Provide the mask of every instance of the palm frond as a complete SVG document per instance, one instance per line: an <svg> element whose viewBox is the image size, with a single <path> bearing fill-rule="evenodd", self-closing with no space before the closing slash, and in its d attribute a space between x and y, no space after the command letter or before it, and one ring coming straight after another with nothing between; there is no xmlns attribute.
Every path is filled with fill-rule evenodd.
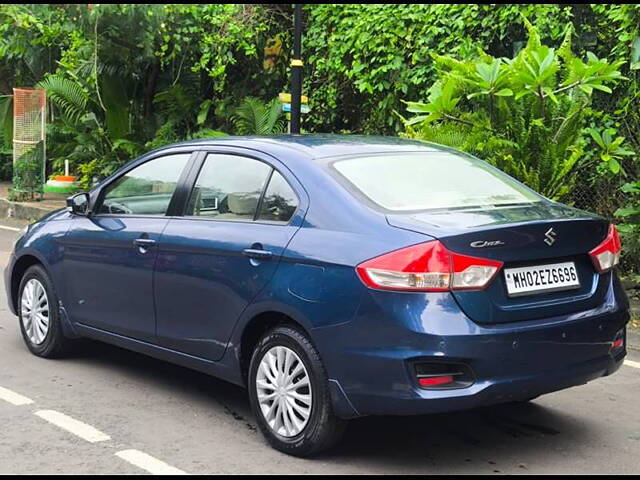
<svg viewBox="0 0 640 480"><path fill-rule="evenodd" d="M89 96L87 91L79 83L56 74L48 76L39 83L37 87L45 89L49 98L61 111L64 117L73 123L78 122L83 115L87 113L87 105L89 101Z"/></svg>
<svg viewBox="0 0 640 480"><path fill-rule="evenodd" d="M284 132L285 125L282 119L282 112L281 103L277 100L272 100L269 105L267 124L266 124L268 132L272 134L279 134Z"/></svg>
<svg viewBox="0 0 640 480"><path fill-rule="evenodd" d="M232 119L237 134L244 135L252 134L259 135L265 135L282 133L285 128L281 110L280 104L276 99L266 103L259 99L251 97L246 97L235 110Z"/></svg>

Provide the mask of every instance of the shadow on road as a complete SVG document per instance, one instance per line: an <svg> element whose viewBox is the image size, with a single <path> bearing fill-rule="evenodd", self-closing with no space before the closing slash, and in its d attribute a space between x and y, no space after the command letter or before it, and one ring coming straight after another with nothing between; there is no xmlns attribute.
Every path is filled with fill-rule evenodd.
<svg viewBox="0 0 640 480"><path fill-rule="evenodd" d="M482 471L499 473L502 460L509 458L508 464L525 474L528 468L526 461L519 463L517 459L538 458L538 464L547 455L559 457L592 434L592 427L584 423L584 417L572 416L573 412L541 406L534 402L501 405L460 412L413 417L368 417L351 421L343 442L337 448L317 459L343 463L364 460L372 464L401 465L405 467L434 465L445 466L449 472L468 470L476 464L483 465ZM85 341L79 347L73 357L64 361L81 362L92 366L119 370L127 376L150 382L160 391L180 392L193 401L204 402L233 416L238 422L239 428L255 430L255 423L244 389L204 374L100 342Z"/></svg>

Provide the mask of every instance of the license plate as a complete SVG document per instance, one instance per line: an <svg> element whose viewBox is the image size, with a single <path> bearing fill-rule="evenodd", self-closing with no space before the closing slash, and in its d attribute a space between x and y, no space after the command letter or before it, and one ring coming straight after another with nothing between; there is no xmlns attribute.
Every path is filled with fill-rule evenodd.
<svg viewBox="0 0 640 480"><path fill-rule="evenodd" d="M530 294L545 293L555 291L579 288L580 284L574 262L564 262L562 263L514 268L508 268L504 270L507 291L509 296L516 296Z"/></svg>

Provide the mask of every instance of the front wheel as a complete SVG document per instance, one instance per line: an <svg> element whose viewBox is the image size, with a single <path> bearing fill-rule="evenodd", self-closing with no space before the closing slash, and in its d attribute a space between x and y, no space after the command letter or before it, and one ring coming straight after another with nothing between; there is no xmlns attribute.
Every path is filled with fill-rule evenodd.
<svg viewBox="0 0 640 480"><path fill-rule="evenodd" d="M347 422L335 416L332 411L327 375L318 353L307 337L297 329L286 326L280 326L268 331L260 340L254 350L249 368L248 383L251 405L261 431L272 446L282 452L297 456L308 456L326 449L341 439Z"/></svg>
<svg viewBox="0 0 640 480"><path fill-rule="evenodd" d="M32 353L38 356L48 358L63 356L68 351L72 341L64 336L61 323L59 311L57 307L58 301L51 279L43 268L39 265L33 265L25 272L19 286L18 311L21 332L27 346Z"/></svg>

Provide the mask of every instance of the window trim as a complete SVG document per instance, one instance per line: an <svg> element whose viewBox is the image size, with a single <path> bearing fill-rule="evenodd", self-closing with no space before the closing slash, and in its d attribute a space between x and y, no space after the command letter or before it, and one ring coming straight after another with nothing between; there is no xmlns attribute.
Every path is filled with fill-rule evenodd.
<svg viewBox="0 0 640 480"><path fill-rule="evenodd" d="M225 222L255 224L285 226L290 226L299 211L301 207L301 201L299 193L283 173L271 163L261 158L248 154L231 151L224 151L209 150L201 152L201 155L194 159L194 165L187 180L185 187L189 191L179 213L176 214L178 218L182 218L188 220L201 220L219 222ZM207 159L210 156L217 155L236 156L246 158L263 163L268 166L270 170L259 197L258 203L252 220L242 219L221 219L204 216L192 215L187 215L186 212L198 178ZM287 222L261 220L257 219L266 191L268 188L274 171L278 172L289 186L294 194L297 202L296 208Z"/></svg>
<svg viewBox="0 0 640 480"><path fill-rule="evenodd" d="M109 218L125 216L128 218L163 218L176 216L179 199L178 194L184 187L184 183L192 169L198 153L201 153L191 148L184 151L174 151L170 152L162 151L141 162L132 162L130 168L126 168L116 176L112 178L106 183L100 186L97 195L96 201L93 203L91 217ZM146 214L127 214L99 213L99 209L102 207L107 190L110 186L131 171L154 160L165 157L185 154L190 155L186 163L181 171L177 181L175 190L173 192L164 215Z"/></svg>

